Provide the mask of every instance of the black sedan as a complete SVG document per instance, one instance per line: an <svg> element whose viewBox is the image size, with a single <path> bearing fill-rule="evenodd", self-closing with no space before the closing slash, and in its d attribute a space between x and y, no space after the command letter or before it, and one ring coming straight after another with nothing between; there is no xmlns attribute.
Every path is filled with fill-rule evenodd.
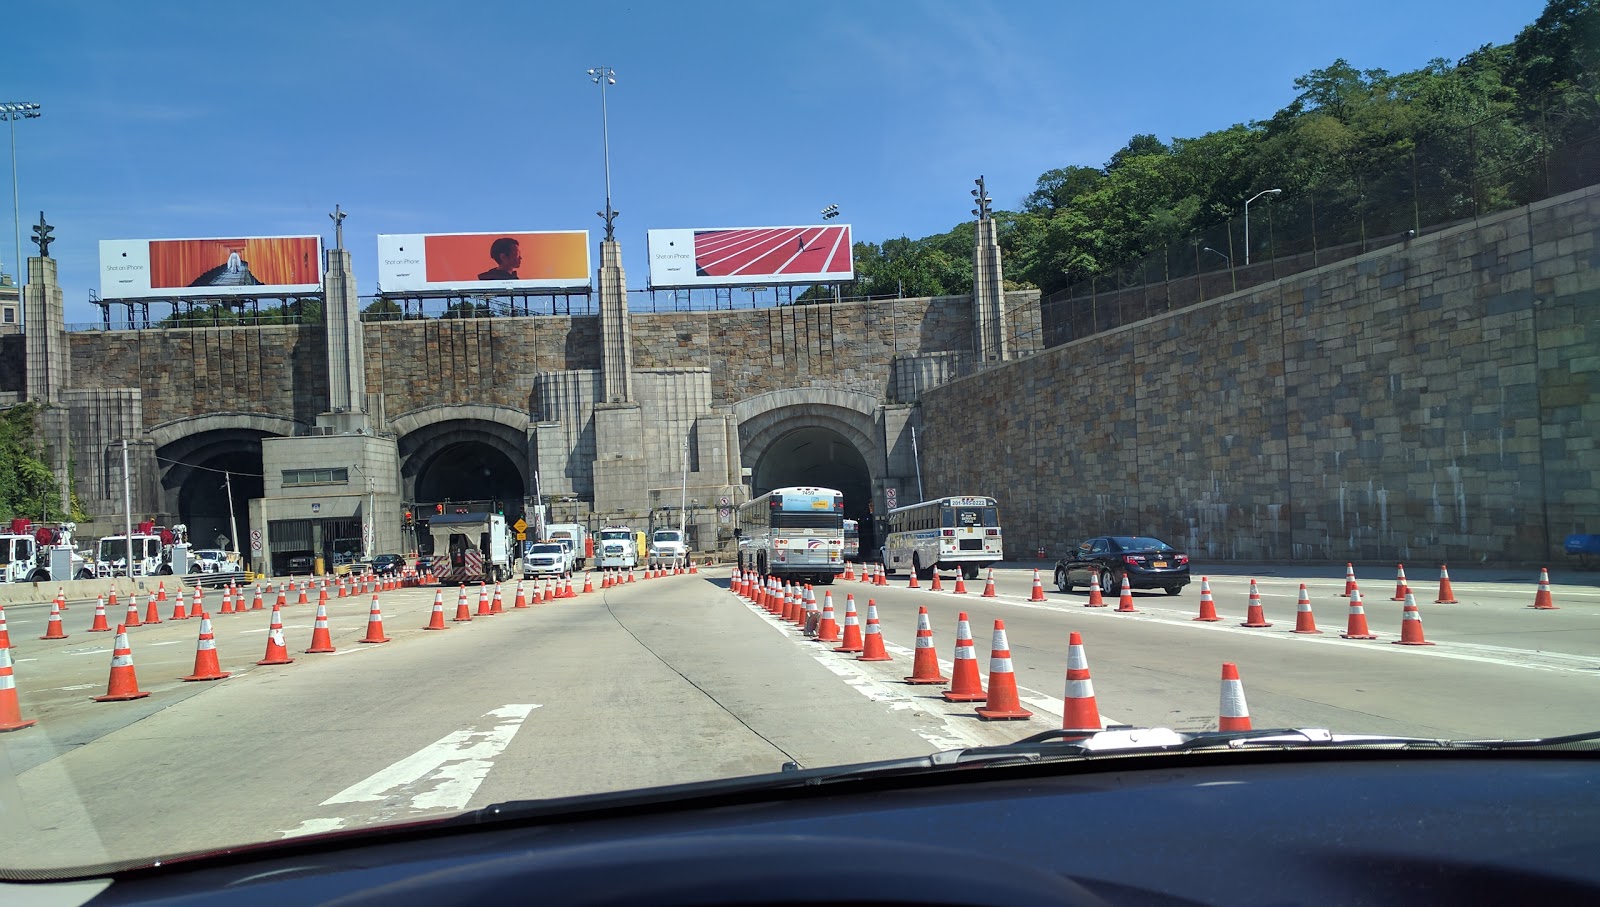
<svg viewBox="0 0 1600 907"><path fill-rule="evenodd" d="M406 565L406 560L403 556L395 554L382 554L374 557L372 561L372 572L382 575L392 575L399 574Z"/></svg>
<svg viewBox="0 0 1600 907"><path fill-rule="evenodd" d="M1190 581L1189 556L1158 539L1148 536L1102 536L1085 540L1070 554L1056 563L1054 576L1057 589L1065 594L1077 586L1088 587L1096 575L1106 596L1118 595L1122 578L1127 577L1130 589L1164 589L1170 595L1177 595Z"/></svg>

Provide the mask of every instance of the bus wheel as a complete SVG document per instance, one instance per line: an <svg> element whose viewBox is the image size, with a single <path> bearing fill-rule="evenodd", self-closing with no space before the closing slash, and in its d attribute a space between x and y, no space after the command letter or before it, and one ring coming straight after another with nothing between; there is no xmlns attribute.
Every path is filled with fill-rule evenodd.
<svg viewBox="0 0 1600 907"><path fill-rule="evenodd" d="M965 580L976 580L979 576L980 567L976 564L968 564L961 567Z"/></svg>
<svg viewBox="0 0 1600 907"><path fill-rule="evenodd" d="M921 565L920 558L920 554L914 554L913 559L913 571L919 580L930 580L933 576L934 570L934 566L930 566L925 568Z"/></svg>

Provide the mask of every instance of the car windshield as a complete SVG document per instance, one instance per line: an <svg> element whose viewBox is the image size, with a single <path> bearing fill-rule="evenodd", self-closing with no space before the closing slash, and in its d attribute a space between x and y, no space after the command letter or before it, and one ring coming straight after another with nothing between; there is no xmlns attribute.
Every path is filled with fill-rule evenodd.
<svg viewBox="0 0 1600 907"><path fill-rule="evenodd" d="M21 0L7 6L0 215L0 527L19 542L72 523L69 544L0 548L0 596L13 645L0 672L0 883L95 865L406 826L516 800L547 801L1009 744L1075 721L1192 732L1247 725L1466 739L1587 732L1600 723L1600 0L1422 0L1344 4L894 3L72 3Z"/></svg>

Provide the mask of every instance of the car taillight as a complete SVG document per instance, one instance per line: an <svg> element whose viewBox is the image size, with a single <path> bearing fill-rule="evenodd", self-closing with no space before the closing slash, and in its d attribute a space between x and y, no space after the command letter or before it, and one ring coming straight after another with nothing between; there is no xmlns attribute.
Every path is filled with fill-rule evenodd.
<svg viewBox="0 0 1600 907"><path fill-rule="evenodd" d="M955 537L955 529L943 529L941 533L943 537Z"/></svg>
<svg viewBox="0 0 1600 907"><path fill-rule="evenodd" d="M1174 559L1179 564L1186 564L1190 561L1186 554L1177 554Z"/></svg>
<svg viewBox="0 0 1600 907"><path fill-rule="evenodd" d="M1127 555L1123 558L1125 562L1131 565L1141 565L1145 562L1142 556Z"/></svg>
<svg viewBox="0 0 1600 907"><path fill-rule="evenodd" d="M999 530L995 528L990 528L985 531L986 536L994 537L999 535Z"/></svg>

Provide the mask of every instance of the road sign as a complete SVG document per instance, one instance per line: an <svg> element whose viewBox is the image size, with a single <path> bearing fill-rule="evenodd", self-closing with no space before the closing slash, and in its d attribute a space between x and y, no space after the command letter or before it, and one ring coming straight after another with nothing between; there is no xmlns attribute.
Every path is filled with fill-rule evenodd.
<svg viewBox="0 0 1600 907"><path fill-rule="evenodd" d="M516 534L517 541L525 541L526 536L524 530L519 529Z"/></svg>
<svg viewBox="0 0 1600 907"><path fill-rule="evenodd" d="M519 538L521 538L523 533L526 531L528 525L525 519L519 517L519 519L513 524L513 528L519 533Z"/></svg>
<svg viewBox="0 0 1600 907"><path fill-rule="evenodd" d="M718 516L719 522L724 523L730 522L731 520L732 511L730 507L720 507L718 510Z"/></svg>
<svg viewBox="0 0 1600 907"><path fill-rule="evenodd" d="M263 549L263 538L261 530L257 529L252 529L250 533L250 548L253 553L259 554Z"/></svg>
<svg viewBox="0 0 1600 907"><path fill-rule="evenodd" d="M725 508L731 506L731 501L730 497L726 496L721 496L719 502L720 507Z"/></svg>
<svg viewBox="0 0 1600 907"><path fill-rule="evenodd" d="M897 505L897 491L893 488L885 488L884 490L886 509L894 509Z"/></svg>

